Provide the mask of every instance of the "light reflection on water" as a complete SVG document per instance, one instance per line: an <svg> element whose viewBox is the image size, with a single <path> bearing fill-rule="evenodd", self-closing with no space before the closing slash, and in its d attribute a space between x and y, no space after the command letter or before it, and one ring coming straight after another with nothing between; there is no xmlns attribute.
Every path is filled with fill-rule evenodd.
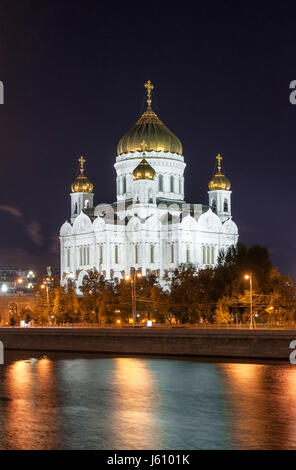
<svg viewBox="0 0 296 470"><path fill-rule="evenodd" d="M28 358L28 353L15 355L11 353L6 355L6 366L0 366L0 449L289 449L296 449L296 367L283 363L274 364L201 362L196 360L182 360L159 358L99 357L50 354L46 359L34 354L34 358Z"/></svg>

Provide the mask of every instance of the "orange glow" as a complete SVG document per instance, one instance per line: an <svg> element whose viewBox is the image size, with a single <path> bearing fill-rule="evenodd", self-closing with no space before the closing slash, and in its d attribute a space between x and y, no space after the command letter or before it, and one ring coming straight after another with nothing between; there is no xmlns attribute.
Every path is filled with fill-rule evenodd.
<svg viewBox="0 0 296 470"><path fill-rule="evenodd" d="M147 448L156 448L160 441L162 436L161 422L158 418L159 395L153 373L149 365L144 361L140 359L130 358L115 358L115 376L114 385L115 389L114 400L112 408L112 421L114 424L114 431L119 439L123 448L131 448L136 449L141 448L142 438L144 434Z"/></svg>
<svg viewBox="0 0 296 470"><path fill-rule="evenodd" d="M246 279L250 279L250 277L247 273L244 277Z"/></svg>
<svg viewBox="0 0 296 470"><path fill-rule="evenodd" d="M122 323L121 322L121 320L119 319L115 322L118 324Z"/></svg>
<svg viewBox="0 0 296 470"><path fill-rule="evenodd" d="M40 289L44 289L45 287L45 285L43 283L40 287L42 288Z"/></svg>
<svg viewBox="0 0 296 470"><path fill-rule="evenodd" d="M17 281L18 284L22 284L23 283L23 279L19 278Z"/></svg>
<svg viewBox="0 0 296 470"><path fill-rule="evenodd" d="M59 423L51 409L57 405L54 388L53 371L53 364L48 358L41 359L21 360L15 362L8 366L3 386L7 395L10 400L7 405L4 416L3 415L5 433L8 437L8 447L18 450L23 450L32 448L40 450L54 448L58 445L59 427ZM52 432L48 433L49 428Z"/></svg>

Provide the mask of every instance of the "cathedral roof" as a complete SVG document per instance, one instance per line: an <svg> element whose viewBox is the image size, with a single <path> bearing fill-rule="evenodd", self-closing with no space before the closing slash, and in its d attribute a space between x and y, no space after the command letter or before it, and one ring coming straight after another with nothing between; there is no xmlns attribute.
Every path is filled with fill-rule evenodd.
<svg viewBox="0 0 296 470"><path fill-rule="evenodd" d="M72 184L71 187L72 192L74 193L78 192L91 193L93 192L93 185L84 174L84 166L85 160L82 156L78 160L80 163L80 173Z"/></svg>
<svg viewBox="0 0 296 470"><path fill-rule="evenodd" d="M219 153L216 158L217 158L218 163L218 167L217 171L210 181L209 184L209 189L210 191L221 190L230 190L231 184L227 177L222 173L221 168L221 163L222 157Z"/></svg>
<svg viewBox="0 0 296 470"><path fill-rule="evenodd" d="M175 153L182 155L183 149L180 140L166 127L153 110L151 106L151 92L154 87L149 80L145 85L147 89L148 98L147 101L147 108L135 125L120 139L117 148L117 154L119 155L130 152L149 151L158 151Z"/></svg>
<svg viewBox="0 0 296 470"><path fill-rule="evenodd" d="M133 171L133 179L136 180L143 179L154 180L156 175L155 171L145 158L142 159L142 160ZM143 158L145 155L145 153L143 153Z"/></svg>

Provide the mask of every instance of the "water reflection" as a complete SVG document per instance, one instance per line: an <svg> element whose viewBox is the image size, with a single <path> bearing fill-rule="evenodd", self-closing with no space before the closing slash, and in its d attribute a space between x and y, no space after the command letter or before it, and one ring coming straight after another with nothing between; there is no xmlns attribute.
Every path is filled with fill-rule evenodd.
<svg viewBox="0 0 296 470"><path fill-rule="evenodd" d="M230 414L229 427L231 431L233 447L245 449L296 449L296 441L295 437L296 425L296 368L289 365L240 364L224 364L219 366L225 378L225 391L227 395Z"/></svg>
<svg viewBox="0 0 296 470"><path fill-rule="evenodd" d="M114 376L112 380L112 384L114 392L114 401L112 405L111 429L114 436L114 442L115 448L122 449L140 449L145 440L145 448L155 449L162 448L162 431L160 423L158 419L158 410L160 401L160 397L157 388L157 384L154 378L153 369L148 362L141 359L133 358L116 358L115 364Z"/></svg>
<svg viewBox="0 0 296 470"><path fill-rule="evenodd" d="M282 363L274 364L217 363L210 361L179 360L160 358L119 358L86 356L52 355L47 358L38 357L28 358L24 353L21 358L12 357L0 371L0 449L210 449L296 449L296 367Z"/></svg>
<svg viewBox="0 0 296 470"><path fill-rule="evenodd" d="M40 449L50 449L58 447L57 436L59 421L58 415L55 412L55 406L56 402L54 386L53 367L53 362L45 358L38 360L34 359L18 361L7 367L3 386L4 398L6 405L4 412L4 443L3 447L9 449L25 449L29 448Z"/></svg>

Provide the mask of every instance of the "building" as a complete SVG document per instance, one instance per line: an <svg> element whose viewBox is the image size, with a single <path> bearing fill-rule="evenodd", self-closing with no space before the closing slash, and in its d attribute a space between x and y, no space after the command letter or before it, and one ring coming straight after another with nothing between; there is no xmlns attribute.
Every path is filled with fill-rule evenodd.
<svg viewBox="0 0 296 470"><path fill-rule="evenodd" d="M61 256L61 280L64 285L70 279L75 281L78 289L87 274L87 270L96 269L108 278L120 278L133 268L140 271L144 275L154 273L161 279L165 273L183 263L192 263L199 269L216 265L219 251L237 243L238 237L238 229L232 219L230 182L222 172L222 157L218 154L216 172L209 183L208 205L187 203L184 199L184 176L185 164L181 142L164 124L152 109L152 96L153 86L149 80L145 85L147 89L147 108L137 122L119 141L115 165L116 177L117 198L115 203L94 205L93 185L86 176L84 167L85 159L80 157L80 173L71 186L71 218L62 225L60 232Z"/></svg>
<svg viewBox="0 0 296 470"><path fill-rule="evenodd" d="M16 267L12 266L0 266L0 295L4 295L17 292L21 292L30 293L35 286L37 281L37 277L34 271Z"/></svg>

